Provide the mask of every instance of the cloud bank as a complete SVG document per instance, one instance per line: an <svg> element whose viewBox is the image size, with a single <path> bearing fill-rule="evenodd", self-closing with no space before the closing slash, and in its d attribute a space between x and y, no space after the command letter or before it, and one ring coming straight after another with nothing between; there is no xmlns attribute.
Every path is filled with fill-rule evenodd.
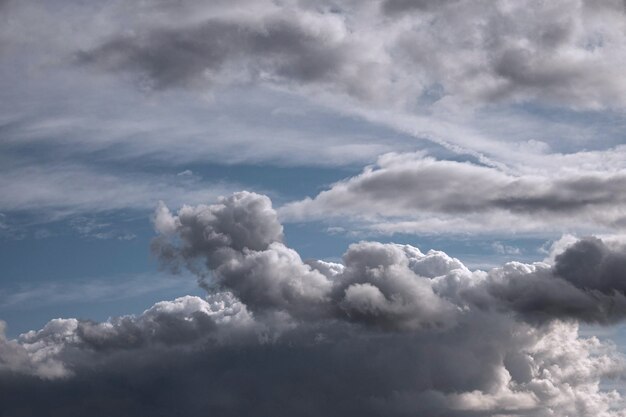
<svg viewBox="0 0 626 417"><path fill-rule="evenodd" d="M619 169L609 171L577 170L573 168L565 172L555 171L552 175L539 171L535 174L507 172L498 168L480 165L474 163L436 160L419 153L409 154L387 154L379 158L375 166L366 167L361 174L337 183L313 198L287 204L280 209L283 217L288 220L300 220L339 218L361 219L369 229L390 233L398 232L419 233L488 233L533 232L538 233L589 230L623 231L626 225L626 171Z"/></svg>
<svg viewBox="0 0 626 417"><path fill-rule="evenodd" d="M0 25L2 112L3 152L2 210L30 210L40 204L79 212L107 202L120 201L121 208L147 207L159 193L149 185L160 180L146 166L156 162L176 171L186 169L186 163L245 163L308 166L342 166L367 163L386 151L412 151L428 140L444 146L447 158L464 152L494 166L524 169L525 173L567 165L603 167L605 177L613 174L607 164L623 168L624 149L611 148L622 142L620 127L625 94L622 73L624 52L623 3L617 0L587 1L393 1L248 1L216 2L152 0L136 3L112 0L95 4L65 0L47 9L29 0L4 2ZM100 199L80 179L89 177L104 188L126 190L123 181L135 181L140 193L122 192L112 198ZM151 172L122 174L104 162L112 160ZM73 175L76 193L63 193L62 185ZM620 220L616 214L602 219L584 219L601 224ZM180 201L194 201L195 188L182 195ZM400 228L422 230L426 225L406 223ZM28 167L13 166L13 160L23 160ZM599 181L610 190L615 183ZM58 21L68 22L60 31ZM557 152L571 153L567 159ZM391 231L392 225L378 225ZM167 194L177 193L176 185Z"/></svg>
<svg viewBox="0 0 626 417"><path fill-rule="evenodd" d="M0 339L0 403L6 415L107 415L115 410L116 415L204 415L208 412L223 415L433 415L621 416L622 399L617 392L601 390L601 381L622 374L625 360L610 343L578 335L578 323L611 323L625 318L624 276L626 248L594 238L579 239L560 249L552 264L511 262L489 271L471 271L458 260L438 251L423 252L409 245L358 242L350 246L339 263L303 259L285 244L282 227L268 197L241 191L211 205L185 206L175 214L162 204L155 211L154 224L159 234L152 247L166 267L191 269L208 292L205 299L190 296L158 303L140 315L115 318L101 324L77 319L54 319L41 330L24 333L16 340ZM38 402L24 403L20 398L37 393Z"/></svg>
<svg viewBox="0 0 626 417"><path fill-rule="evenodd" d="M239 1L218 6L187 0L175 11L176 21L162 17L173 9L167 2L153 1L132 8L142 19L131 19L132 33L111 33L95 39L96 44L81 51L77 62L96 66L104 71L129 72L143 76L148 87L159 89L175 86L193 86L227 82L266 81L295 86L323 86L331 92L350 95L359 100L415 104L414 97L447 105L486 104L493 101L537 101L577 108L623 107L624 85L619 69L624 63L623 2L608 0L596 2L568 0L547 3L539 1L516 3L505 1L379 1L363 3L348 0L336 2L285 1L280 3ZM113 8L129 8L113 2Z"/></svg>

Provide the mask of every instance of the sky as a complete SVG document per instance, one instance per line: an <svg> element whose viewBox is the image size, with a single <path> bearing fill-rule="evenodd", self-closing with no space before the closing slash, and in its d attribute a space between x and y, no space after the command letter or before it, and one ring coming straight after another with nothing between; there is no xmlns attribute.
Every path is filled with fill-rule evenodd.
<svg viewBox="0 0 626 417"><path fill-rule="evenodd" d="M626 139L626 2L619 0L210 0L101 0L0 0L0 416L255 416L626 416Z"/></svg>

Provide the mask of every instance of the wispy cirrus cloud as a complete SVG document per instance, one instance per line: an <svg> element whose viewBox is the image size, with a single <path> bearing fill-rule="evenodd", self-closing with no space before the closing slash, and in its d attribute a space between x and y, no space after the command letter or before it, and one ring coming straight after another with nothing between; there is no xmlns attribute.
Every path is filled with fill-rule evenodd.
<svg viewBox="0 0 626 417"><path fill-rule="evenodd" d="M152 273L127 276L120 276L105 278L91 278L79 280L61 280L54 282L20 285L15 285L11 288L4 288L0 292L0 309L9 309L23 311L45 307L71 304L101 302L126 299L167 290L193 291L195 285L192 280L186 280L181 277L174 277L163 274Z"/></svg>
<svg viewBox="0 0 626 417"><path fill-rule="evenodd" d="M4 172L0 179L0 187L3 191L0 201L0 211L29 211L47 215L52 219L79 214L120 210L150 209L160 200L170 200L179 204L184 200L202 202L227 192L233 185L218 182L205 183L197 178L183 178L175 174L155 176L140 173L103 171L89 167L76 164L60 164L51 166L29 165L17 167Z"/></svg>

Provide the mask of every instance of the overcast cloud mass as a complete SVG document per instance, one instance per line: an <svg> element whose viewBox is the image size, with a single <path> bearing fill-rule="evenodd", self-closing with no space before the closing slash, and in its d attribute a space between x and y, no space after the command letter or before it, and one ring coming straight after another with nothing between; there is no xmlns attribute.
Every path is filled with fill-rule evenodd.
<svg viewBox="0 0 626 417"><path fill-rule="evenodd" d="M626 251L626 77L626 2L619 0L371 0L238 0L52 1L4 0L0 2L0 417L77 416L433 416L626 417L625 391Z"/></svg>

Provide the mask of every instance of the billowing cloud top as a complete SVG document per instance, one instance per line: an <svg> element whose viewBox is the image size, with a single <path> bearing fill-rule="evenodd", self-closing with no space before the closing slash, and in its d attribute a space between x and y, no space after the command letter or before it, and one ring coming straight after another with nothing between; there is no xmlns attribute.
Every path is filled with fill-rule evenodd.
<svg viewBox="0 0 626 417"><path fill-rule="evenodd" d="M393 415L492 415L619 416L619 393L600 390L600 381L622 371L624 360L609 344L578 336L578 322L609 323L623 319L626 313L624 280L625 248L593 238L578 239L554 255L554 264L511 262L487 272L469 270L458 260L436 250L425 253L409 245L362 242L351 245L339 263L303 259L284 244L281 225L268 197L243 191L206 206L185 206L174 215L162 203L155 212L154 223L159 234L152 247L163 262L192 269L208 292L206 299L190 296L158 303L141 315L115 318L101 324L77 319L54 319L41 330L25 333L16 340L0 339L0 401L9 414L78 415L93 407L94 415L152 413L165 416L175 411L190 416L203 415L208 411L225 415ZM38 394L39 402L25 405L19 399L25 392Z"/></svg>

